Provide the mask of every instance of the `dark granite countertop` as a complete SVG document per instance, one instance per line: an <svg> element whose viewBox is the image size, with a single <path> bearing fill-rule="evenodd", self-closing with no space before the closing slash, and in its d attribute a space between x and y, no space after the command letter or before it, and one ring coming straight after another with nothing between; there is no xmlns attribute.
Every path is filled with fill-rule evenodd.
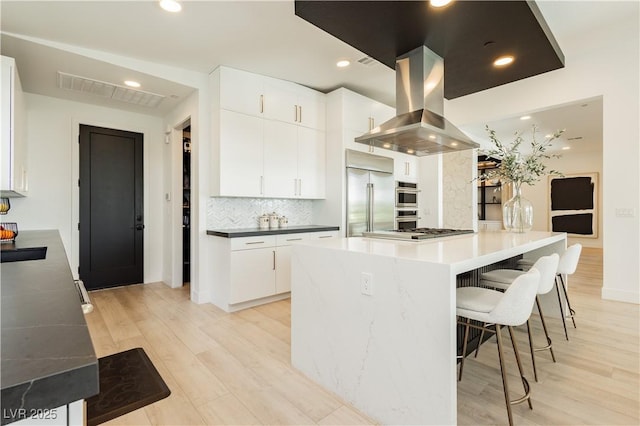
<svg viewBox="0 0 640 426"><path fill-rule="evenodd" d="M266 235L288 234L295 233L315 232L330 231L339 231L339 226L307 225L302 226L290 226L282 228L261 229L256 227L257 228L227 229L221 229L207 230L207 234L215 236L229 238L244 237Z"/></svg>
<svg viewBox="0 0 640 426"><path fill-rule="evenodd" d="M1 264L1 391L2 414L1 424L7 424L33 414L37 410L50 409L93 396L99 392L98 363L62 242L58 231L20 231L15 244L2 243L2 250L40 246L48 246L46 259L6 263Z"/></svg>

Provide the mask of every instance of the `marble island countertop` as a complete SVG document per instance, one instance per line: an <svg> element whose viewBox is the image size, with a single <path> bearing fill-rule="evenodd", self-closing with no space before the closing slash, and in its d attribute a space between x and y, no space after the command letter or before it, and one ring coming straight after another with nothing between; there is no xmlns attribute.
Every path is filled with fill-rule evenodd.
<svg viewBox="0 0 640 426"><path fill-rule="evenodd" d="M511 233L504 231L491 231L414 241L357 237L308 242L303 244L313 244L337 250L374 255L399 258L437 264L451 265L453 272L457 273L470 270L490 263L497 262L505 258L520 255L558 241L563 241L567 234L561 233L530 231L522 234Z"/></svg>
<svg viewBox="0 0 640 426"><path fill-rule="evenodd" d="M37 410L51 409L95 395L99 392L98 375L98 363L63 246L58 231L21 231L14 244L3 244L3 249L48 246L46 259L3 263L1 267L1 378L2 424L11 423Z"/></svg>

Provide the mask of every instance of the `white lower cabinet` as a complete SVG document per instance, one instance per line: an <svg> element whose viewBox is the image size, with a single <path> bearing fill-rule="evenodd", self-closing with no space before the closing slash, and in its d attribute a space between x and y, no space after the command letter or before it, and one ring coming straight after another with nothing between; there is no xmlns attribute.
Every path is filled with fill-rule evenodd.
<svg viewBox="0 0 640 426"><path fill-rule="evenodd" d="M233 251L231 254L231 277L230 298L229 302L232 304L269 296L275 294L275 278L276 274L275 261L275 247L270 247Z"/></svg>
<svg viewBox="0 0 640 426"><path fill-rule="evenodd" d="M212 303L227 311L231 311L270 302L287 296L291 289L291 261L292 245L300 241L317 239L334 238L339 237L339 231L297 233L235 238L211 237L211 254L214 260L213 265L216 271L212 289Z"/></svg>

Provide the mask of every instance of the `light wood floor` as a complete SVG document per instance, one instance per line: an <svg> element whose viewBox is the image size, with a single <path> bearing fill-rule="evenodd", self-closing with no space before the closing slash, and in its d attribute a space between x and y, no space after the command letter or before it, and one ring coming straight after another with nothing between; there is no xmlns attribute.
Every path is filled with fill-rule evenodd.
<svg viewBox="0 0 640 426"><path fill-rule="evenodd" d="M98 357L136 347L143 347L172 391L170 397L113 420L109 424L143 425L240 424L373 424L372 420L316 385L290 366L290 303L286 300L228 315L211 305L195 305L188 300L188 288L172 289L160 283L91 292L95 311L86 317ZM533 382L525 330L517 330L516 334L526 373L532 385L533 412L523 405L513 407L516 424L565 425L572 424L640 424L639 386L640 382L639 339L640 310L638 306L599 300L602 281L602 251L585 249L577 272L571 279L570 298L577 312L577 329L569 329L571 342L565 342L560 320L548 319L558 363L552 363L548 354L539 352L537 358L539 383ZM494 338L484 345L477 359L468 358L463 380L458 387L458 420L460 424L505 424L506 417ZM513 394L521 390L516 376L511 374L510 383ZM516 372L512 352L507 352L508 370Z"/></svg>

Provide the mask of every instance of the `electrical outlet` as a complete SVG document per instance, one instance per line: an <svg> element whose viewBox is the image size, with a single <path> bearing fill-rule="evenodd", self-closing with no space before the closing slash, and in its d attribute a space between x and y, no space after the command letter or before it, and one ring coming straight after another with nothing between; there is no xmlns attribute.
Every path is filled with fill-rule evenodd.
<svg viewBox="0 0 640 426"><path fill-rule="evenodd" d="M361 293L367 295L372 296L373 294L373 275L370 273L363 272L361 276Z"/></svg>
<svg viewBox="0 0 640 426"><path fill-rule="evenodd" d="M615 211L615 215L618 217L628 217L632 218L635 217L635 209L633 208L616 208Z"/></svg>

